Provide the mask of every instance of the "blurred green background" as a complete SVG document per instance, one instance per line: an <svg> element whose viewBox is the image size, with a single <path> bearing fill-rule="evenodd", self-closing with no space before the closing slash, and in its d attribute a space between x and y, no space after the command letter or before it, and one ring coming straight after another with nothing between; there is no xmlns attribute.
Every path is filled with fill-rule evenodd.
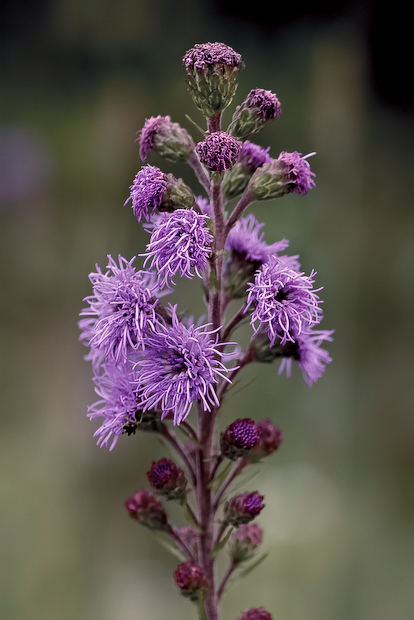
<svg viewBox="0 0 414 620"><path fill-rule="evenodd" d="M265 529L264 550L270 553L268 560L224 598L223 620L232 620L247 607L264 605L277 620L412 620L414 607L413 394L412 318L414 261L412 191L414 119L409 77L412 63L408 23L400 22L398 3L386 8L373 1L261 6L240 6L233 2L145 0L7 0L1 27L0 161L2 402L0 444L1 538L0 618L6 620L172 620L196 618L193 606L178 595L171 576L177 561L126 516L123 501L146 483L145 474L152 460L166 454L155 436L122 437L113 453L97 448L92 435L98 424L87 421L85 408L95 400L89 364L82 360L86 350L78 343L77 317L90 290L88 274L97 262L104 268L107 254L132 256L144 250L146 236L125 203L129 186L141 165L134 136L149 116L169 114L195 135L184 113L203 123L187 92L180 58L196 42L223 41L242 54L245 64L234 104L240 103L252 87L263 87L279 94L283 116L252 139L277 154L282 150L318 153L311 161L317 185L306 197L291 195L279 201L256 203L251 209L260 221L266 221L266 241L290 238L290 252L300 254L304 271L317 270L317 284L324 287L324 328L337 330L329 350L334 360L322 378L309 390L296 367L290 380L277 376L277 365L249 367L244 380L257 379L228 402L221 427L236 417L270 418L284 430L284 444L247 488L265 493L267 505L258 522ZM173 298L192 313L203 312L198 283L181 282ZM199 191L191 170L150 157L150 162L181 177Z"/></svg>

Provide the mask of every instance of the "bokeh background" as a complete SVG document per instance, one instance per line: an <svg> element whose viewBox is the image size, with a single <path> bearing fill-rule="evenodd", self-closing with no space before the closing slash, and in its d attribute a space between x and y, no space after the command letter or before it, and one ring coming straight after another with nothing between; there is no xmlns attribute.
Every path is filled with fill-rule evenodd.
<svg viewBox="0 0 414 620"><path fill-rule="evenodd" d="M140 163L135 135L148 116L169 114L193 133L185 114L203 123L187 92L180 58L196 42L223 41L242 54L245 63L234 104L240 103L252 87L263 87L279 94L283 115L253 138L275 156L282 150L318 153L311 161L317 184L307 197L291 195L279 201L257 203L250 209L265 223L267 242L289 237L291 254L299 253L305 270L317 269L317 284L324 287L324 328L337 330L329 349L334 360L321 380L309 390L296 367L291 378L277 377L277 365L248 368L244 381L256 380L228 401L221 426L238 417L270 418L284 430L284 444L247 488L265 493L267 506L258 520L265 530L264 550L271 554L257 570L227 593L223 607L223 620L232 620L247 607L263 605L279 620L412 620L414 605L414 452L412 318L414 261L412 183L414 126L409 23L398 3L384 6L376 0L247 4L215 0L6 0L1 25L0 139L1 297L1 365L2 399L0 444L1 534L0 617L5 620L189 620L195 618L195 608L178 595L171 575L178 561L126 516L123 501L145 483L150 461L166 454L155 436L122 437L113 453L98 449L92 436L97 424L86 420L86 407L94 401L91 370L78 339L77 316L90 289L87 276L97 262L104 268L107 254L131 256L143 251L146 237L128 207L122 207ZM175 297L181 308L197 314L203 311L197 283L181 282ZM150 161L197 187L191 170L151 157Z"/></svg>

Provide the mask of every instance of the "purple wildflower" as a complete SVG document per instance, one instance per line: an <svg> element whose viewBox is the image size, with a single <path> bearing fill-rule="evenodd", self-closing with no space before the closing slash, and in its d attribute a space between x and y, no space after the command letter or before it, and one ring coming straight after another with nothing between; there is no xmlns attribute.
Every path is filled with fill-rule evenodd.
<svg viewBox="0 0 414 620"><path fill-rule="evenodd" d="M147 253L142 255L147 257L143 266L152 258L150 269L156 269L158 273L158 281L160 288L168 286L177 273L190 279L194 277L194 271L200 279L203 275L199 272L206 269L208 257L211 253L211 246L213 239L205 222L208 216L199 214L191 209L178 209L171 214L164 214L154 227L150 242L147 246Z"/></svg>
<svg viewBox="0 0 414 620"><path fill-rule="evenodd" d="M259 437L254 421L248 418L238 419L228 426L223 434L222 434L220 442L221 451L224 456L232 460L236 460L240 457L245 455L257 444Z"/></svg>
<svg viewBox="0 0 414 620"><path fill-rule="evenodd" d="M259 514L264 507L263 500L265 498L256 491L254 492L247 492L234 496L226 503L224 511L224 518L227 523L238 527L251 521Z"/></svg>
<svg viewBox="0 0 414 620"><path fill-rule="evenodd" d="M313 178L315 175L311 170L307 158L314 154L314 152L303 157L296 151L291 153L285 152L281 153L276 161L284 167L283 175L289 178L290 192L302 194L306 194L308 190L315 186Z"/></svg>
<svg viewBox="0 0 414 620"><path fill-rule="evenodd" d="M194 148L194 143L188 132L177 123L171 122L170 116L158 116L147 119L144 126L138 133L138 139L140 146L140 156L142 161L146 161L150 152L154 150L167 159L171 161L186 161Z"/></svg>
<svg viewBox="0 0 414 620"><path fill-rule="evenodd" d="M90 306L81 311L80 316L87 316L93 318L83 319L79 322L82 333L80 337L93 351L89 357L94 361L96 370L97 361L103 361L103 356L118 363L126 359L128 350L144 347L143 334L146 329L153 328L156 321L155 307L158 300L154 298L155 292L153 278L150 274L136 270L133 264L135 257L129 261L119 255L119 266L109 254L107 270L104 274L97 265L97 272L90 273L89 278L93 286L93 295L85 298Z"/></svg>
<svg viewBox="0 0 414 620"><path fill-rule="evenodd" d="M237 620L272 620L272 615L266 611L264 607L258 608L251 608L243 612L241 616L239 616Z"/></svg>
<svg viewBox="0 0 414 620"><path fill-rule="evenodd" d="M226 249L237 254L250 261L261 264L268 261L270 257L284 251L289 245L289 241L285 239L268 246L264 240L264 232L261 231L265 224L257 221L253 214L249 215L240 219L231 230L226 241Z"/></svg>
<svg viewBox="0 0 414 620"><path fill-rule="evenodd" d="M269 153L270 147L266 149L247 140L243 142L243 143L241 152L237 163L250 170L254 171L258 168L264 164L272 161L271 156L267 153Z"/></svg>
<svg viewBox="0 0 414 620"><path fill-rule="evenodd" d="M203 214L208 215L211 217L212 213L212 208L209 202L208 198L206 198L200 195L196 197L196 199L197 203Z"/></svg>
<svg viewBox="0 0 414 620"><path fill-rule="evenodd" d="M276 95L268 90L257 88L251 90L246 99L243 106L247 108L255 109L256 114L261 116L264 121L270 120L280 116L281 114L281 105Z"/></svg>
<svg viewBox="0 0 414 620"><path fill-rule="evenodd" d="M138 375L137 371L126 365L105 364L103 373L94 377L95 391L102 398L88 408L88 417L92 420L103 416L104 420L98 430L94 433L94 437L99 437L97 444L101 447L105 446L111 451L116 444L120 435L124 433L126 427L136 425L137 414L141 408L137 397L136 386Z"/></svg>
<svg viewBox="0 0 414 620"><path fill-rule="evenodd" d="M279 368L278 374L282 374L285 371L288 378L291 374L292 359L298 362L299 366L302 370L303 377L306 383L310 386L320 378L325 370L325 365L331 362L332 360L327 351L321 347L322 342L327 341L332 341L332 335L335 330L306 330L301 333L293 343L288 343L282 350L282 354L283 358Z"/></svg>
<svg viewBox="0 0 414 620"><path fill-rule="evenodd" d="M320 318L319 298L316 292L322 289L313 289L315 271L308 276L284 267L282 262L277 258L272 258L272 260L262 265L255 274L255 282L249 285L248 292L248 306L255 305L251 317L251 324L256 334L264 326L266 326L271 348L275 344L276 338L280 336L282 345L289 341L294 342L303 329L320 322Z"/></svg>
<svg viewBox="0 0 414 620"><path fill-rule="evenodd" d="M179 320L175 306L170 308L172 325L167 327L160 324L155 332L149 332L146 337L145 358L138 362L139 370L139 393L144 410L161 407L164 417L172 410L174 417L174 424L178 424L187 417L194 401L200 401L205 411L210 411L212 406L219 404L214 387L218 380L217 377L228 380L223 374L228 370L219 359L223 354L217 349L219 336L212 337L213 332L207 331L208 325L197 327L193 325L187 327Z"/></svg>
<svg viewBox="0 0 414 620"><path fill-rule="evenodd" d="M242 145L240 141L223 131L217 131L207 136L204 141L198 143L196 149L201 161L211 170L219 173L232 168L241 153Z"/></svg>
<svg viewBox="0 0 414 620"><path fill-rule="evenodd" d="M149 222L149 208L157 209L161 205L164 191L167 189L167 182L161 170L155 166L145 165L137 174L133 184L130 188L130 196L125 203L124 207L131 199L133 212L139 222L144 217Z"/></svg>
<svg viewBox="0 0 414 620"><path fill-rule="evenodd" d="M213 43L197 44L194 47L187 51L183 58L183 63L186 69L195 69L201 71L212 65L226 65L230 67L235 67L244 66L240 54L236 53L232 48L222 43L217 42Z"/></svg>

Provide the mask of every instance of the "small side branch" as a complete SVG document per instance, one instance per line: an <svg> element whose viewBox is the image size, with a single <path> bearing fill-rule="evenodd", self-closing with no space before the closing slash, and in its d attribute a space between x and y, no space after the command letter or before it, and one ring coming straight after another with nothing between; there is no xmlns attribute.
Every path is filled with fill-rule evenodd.
<svg viewBox="0 0 414 620"><path fill-rule="evenodd" d="M223 577L221 582L218 588L218 590L217 594L218 600L220 600L223 594L225 587L227 584L234 571L237 567L238 566L238 562L239 561L234 558L233 558L229 565L227 570Z"/></svg>
<svg viewBox="0 0 414 620"><path fill-rule="evenodd" d="M229 233L232 228L236 223L241 216L244 211L254 200L253 195L249 187L247 187L236 205L233 211L230 215L227 221L225 231L225 237L226 239Z"/></svg>
<svg viewBox="0 0 414 620"><path fill-rule="evenodd" d="M193 464L187 454L184 447L181 443L177 438L174 432L168 429L166 425L163 424L162 435L178 453L182 459L186 466L191 478L191 483L195 489L196 483L196 478Z"/></svg>

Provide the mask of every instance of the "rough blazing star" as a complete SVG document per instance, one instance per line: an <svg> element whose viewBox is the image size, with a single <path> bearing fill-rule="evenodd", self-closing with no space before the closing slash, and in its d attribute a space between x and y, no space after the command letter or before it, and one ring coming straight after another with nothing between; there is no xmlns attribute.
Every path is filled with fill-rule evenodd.
<svg viewBox="0 0 414 620"><path fill-rule="evenodd" d="M124 207L130 200L132 203L132 209L139 222L144 218L149 222L149 208L157 209L161 205L164 191L167 189L167 182L161 170L154 166L146 165L138 172L130 189L130 196L124 204Z"/></svg>
<svg viewBox="0 0 414 620"><path fill-rule="evenodd" d="M142 255L147 257L144 265L152 258L150 269L156 269L158 276L158 283L160 288L171 285L172 279L177 273L190 279L194 278L194 271L200 279L203 275L199 272L207 269L207 260L211 252L211 246L213 239L205 222L208 216L199 214L191 209L178 209L171 214L163 214L156 223L153 229L150 242L147 246L147 253Z"/></svg>
<svg viewBox="0 0 414 620"><path fill-rule="evenodd" d="M287 376L290 377L291 371L292 359L296 361L301 369L305 382L310 386L322 376L325 370L325 365L333 361L325 349L321 348L321 344L325 341L332 341L332 335L335 330L306 330L301 333L293 343L288 342L282 350L282 354L283 358L280 365L278 373L280 375L285 371Z"/></svg>
<svg viewBox="0 0 414 620"><path fill-rule="evenodd" d="M265 263L256 271L254 283L249 284L248 291L248 306L253 305L254 307L251 317L251 324L256 334L265 325L272 348L277 337L280 337L282 345L289 341L293 343L303 330L321 321L319 305L320 301L317 292L322 289L313 289L315 271L308 276L285 267L278 258L272 258L269 262Z"/></svg>
<svg viewBox="0 0 414 620"><path fill-rule="evenodd" d="M217 131L207 136L204 141L198 143L196 149L201 161L211 170L219 173L232 168L241 153L242 145L240 141L223 131Z"/></svg>
<svg viewBox="0 0 414 620"><path fill-rule="evenodd" d="M155 308L159 301L153 297L158 290L154 286L153 276L147 272L137 271L133 265L135 257L129 261L119 255L119 266L109 254L107 270L104 274L97 265L97 271L90 274L89 278L93 286L93 295L85 298L90 306L81 311L80 315L93 318L83 319L78 323L82 331L80 338L92 350L91 357L102 361L102 357L119 363L125 361L129 350L136 350L144 346L143 333L148 328L153 328L157 319Z"/></svg>
<svg viewBox="0 0 414 620"><path fill-rule="evenodd" d="M172 410L175 424L179 424L187 417L194 402L200 401L204 411L210 411L212 406L219 404L215 389L219 377L228 380L223 374L228 370L220 360L222 354L218 349L218 337L211 332L207 331L208 325L197 327L191 325L187 327L180 322L175 306L170 308L172 315L172 326L158 325L156 331L148 333L146 339L145 358L137 362L139 395L143 410L161 408L164 418Z"/></svg>

